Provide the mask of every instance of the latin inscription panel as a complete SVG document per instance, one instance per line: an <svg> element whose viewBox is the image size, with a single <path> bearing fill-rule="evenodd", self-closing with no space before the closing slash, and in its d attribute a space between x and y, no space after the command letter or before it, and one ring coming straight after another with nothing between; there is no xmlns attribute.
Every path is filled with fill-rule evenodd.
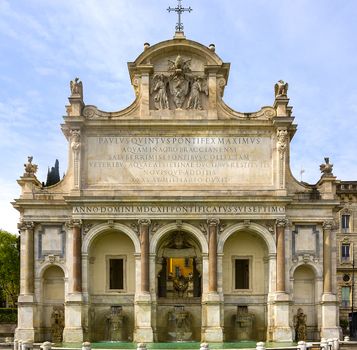
<svg viewBox="0 0 357 350"><path fill-rule="evenodd" d="M255 185L268 186L272 185L272 144L270 136L245 136L219 136L215 137L169 136L162 137L148 136L103 136L87 138L87 163L88 185L108 185L112 184L133 185L177 186L194 185Z"/></svg>

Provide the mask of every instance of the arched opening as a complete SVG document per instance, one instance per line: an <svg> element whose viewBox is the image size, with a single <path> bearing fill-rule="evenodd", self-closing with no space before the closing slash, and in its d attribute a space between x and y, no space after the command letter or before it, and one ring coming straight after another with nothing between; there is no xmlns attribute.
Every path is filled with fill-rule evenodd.
<svg viewBox="0 0 357 350"><path fill-rule="evenodd" d="M201 305L202 283L202 256L201 249L198 242L193 235L184 231L176 230L165 235L160 241L157 248L155 269L157 278L156 287L158 299L157 314L157 332L159 341L181 341L200 340L201 328Z"/></svg>
<svg viewBox="0 0 357 350"><path fill-rule="evenodd" d="M88 317L89 321L90 333L92 341L123 341L132 340L134 324L134 309L133 307L136 281L135 276L135 250L134 245L130 238L124 233L114 230L108 230L101 233L94 238L89 248L88 261L88 287L90 304Z"/></svg>
<svg viewBox="0 0 357 350"><path fill-rule="evenodd" d="M65 289L64 278L64 271L58 266L52 265L47 267L42 276L42 306L43 318L42 316L44 332L44 340L50 340L54 343L61 343L63 338L63 330L65 325L64 312Z"/></svg>
<svg viewBox="0 0 357 350"><path fill-rule="evenodd" d="M292 307L292 313L295 337L295 339L299 339L299 332L305 332L307 340L317 340L319 337L317 326L317 315L316 286L316 280L314 271L309 265L301 265L295 269L293 277L293 297L294 303Z"/></svg>
<svg viewBox="0 0 357 350"><path fill-rule="evenodd" d="M264 240L256 233L252 231L245 230L236 232L229 236L225 242L223 248L222 273L222 287L224 295L225 304L224 311L224 321L225 339L230 341L253 340L261 340L266 338L267 311L268 277L268 249Z"/></svg>

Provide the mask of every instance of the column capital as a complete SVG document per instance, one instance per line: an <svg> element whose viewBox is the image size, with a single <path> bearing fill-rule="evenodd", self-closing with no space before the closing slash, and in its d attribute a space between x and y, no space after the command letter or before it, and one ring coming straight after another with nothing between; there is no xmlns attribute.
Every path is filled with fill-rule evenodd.
<svg viewBox="0 0 357 350"><path fill-rule="evenodd" d="M36 224L32 221L21 221L17 224L17 228L20 230L29 230L34 229L35 225Z"/></svg>
<svg viewBox="0 0 357 350"><path fill-rule="evenodd" d="M285 227L289 225L289 220L286 218L279 218L277 219L276 220L276 227Z"/></svg>
<svg viewBox="0 0 357 350"><path fill-rule="evenodd" d="M323 222L322 226L324 230L330 231L334 228L335 224L333 220L327 220Z"/></svg>
<svg viewBox="0 0 357 350"><path fill-rule="evenodd" d="M220 220L217 218L211 218L207 220L207 224L210 226L218 226L220 224Z"/></svg>
<svg viewBox="0 0 357 350"><path fill-rule="evenodd" d="M82 226L82 220L78 219L71 219L67 221L65 225L69 228L80 227Z"/></svg>
<svg viewBox="0 0 357 350"><path fill-rule="evenodd" d="M138 221L138 225L143 225L147 226L151 225L151 220L149 219L145 219L146 218L142 219L139 219Z"/></svg>

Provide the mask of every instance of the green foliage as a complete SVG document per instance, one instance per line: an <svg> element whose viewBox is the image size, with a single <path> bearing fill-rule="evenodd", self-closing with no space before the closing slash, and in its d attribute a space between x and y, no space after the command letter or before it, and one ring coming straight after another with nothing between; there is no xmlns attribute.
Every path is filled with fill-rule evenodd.
<svg viewBox="0 0 357 350"><path fill-rule="evenodd" d="M13 308L0 308L0 323L17 323L17 309Z"/></svg>
<svg viewBox="0 0 357 350"><path fill-rule="evenodd" d="M20 273L20 264L19 241L19 237L6 231L0 230L0 292L3 298L7 300L12 307L16 306L17 297L19 293Z"/></svg>

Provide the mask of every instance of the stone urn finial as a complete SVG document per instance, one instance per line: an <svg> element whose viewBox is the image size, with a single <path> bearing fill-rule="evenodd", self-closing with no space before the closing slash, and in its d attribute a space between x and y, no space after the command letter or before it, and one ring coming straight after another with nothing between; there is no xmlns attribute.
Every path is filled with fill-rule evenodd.
<svg viewBox="0 0 357 350"><path fill-rule="evenodd" d="M333 164L329 162L329 157L325 157L324 159L325 161L326 162L320 165L320 170L322 174L322 177L329 177L333 176Z"/></svg>
<svg viewBox="0 0 357 350"><path fill-rule="evenodd" d="M25 170L24 175L22 176L29 177L33 177L37 171L38 167L38 165L32 163L33 157L34 156L28 156L28 162L24 164Z"/></svg>

